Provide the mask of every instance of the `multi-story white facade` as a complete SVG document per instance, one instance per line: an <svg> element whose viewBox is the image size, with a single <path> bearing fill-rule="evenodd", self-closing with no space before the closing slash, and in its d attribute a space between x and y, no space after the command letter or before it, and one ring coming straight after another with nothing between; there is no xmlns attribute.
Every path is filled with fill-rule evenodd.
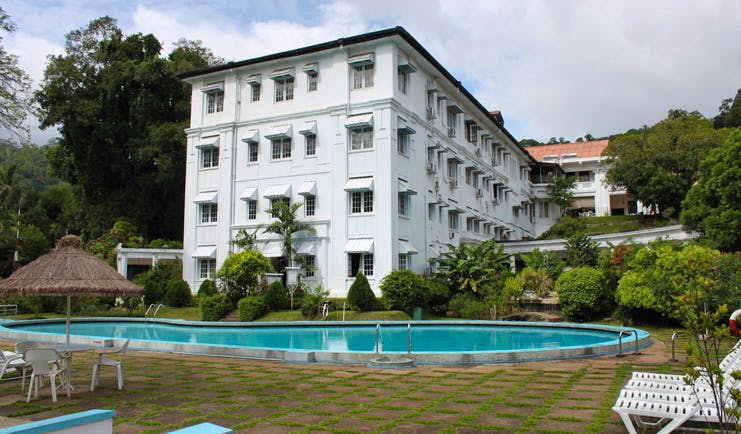
<svg viewBox="0 0 741 434"><path fill-rule="evenodd" d="M241 228L250 232L272 221L267 211L275 201L302 202L301 219L316 228L316 234L294 234L294 246L314 268L301 278L312 285L321 283L334 296L345 295L358 269L364 272L376 292L381 279L394 269L410 269L419 273L429 271L429 260L447 249L446 245L494 238L505 240L533 236L537 213L529 173L536 162L503 127L501 116L489 112L407 32L399 27L185 74L182 78L193 86L191 126L187 131L187 154L183 274L195 292L203 279L211 277L234 248L230 242ZM258 229L258 247L268 258L281 256L281 240Z"/></svg>

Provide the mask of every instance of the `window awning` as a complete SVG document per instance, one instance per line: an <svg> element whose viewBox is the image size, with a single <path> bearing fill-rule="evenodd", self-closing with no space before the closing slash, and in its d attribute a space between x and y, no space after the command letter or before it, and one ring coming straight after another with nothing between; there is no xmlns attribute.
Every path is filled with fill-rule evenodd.
<svg viewBox="0 0 741 434"><path fill-rule="evenodd" d="M313 135L316 136L317 134L317 125L316 121L308 121L303 124L303 125L299 131L299 133L305 136Z"/></svg>
<svg viewBox="0 0 741 434"><path fill-rule="evenodd" d="M416 195L417 191L413 190L406 182L402 180L398 180L398 193L400 193L412 195Z"/></svg>
<svg viewBox="0 0 741 434"><path fill-rule="evenodd" d="M224 89L224 84L225 83L222 82L218 83L214 83L204 86L199 90L204 93L209 93L217 91L223 91Z"/></svg>
<svg viewBox="0 0 741 434"><path fill-rule="evenodd" d="M348 191L373 190L373 177L364 177L360 178L352 178L348 179L343 190Z"/></svg>
<svg viewBox="0 0 741 434"><path fill-rule="evenodd" d="M444 201L441 200L439 203L439 207L442 208L449 207L450 205Z"/></svg>
<svg viewBox="0 0 741 434"><path fill-rule="evenodd" d="M219 136L211 136L213 137L209 137L203 138L197 143L195 147L198 149L206 148L219 147Z"/></svg>
<svg viewBox="0 0 741 434"><path fill-rule="evenodd" d="M193 202L197 204L204 203L216 203L218 198L218 191L213 191L211 192L204 192L197 194L193 201Z"/></svg>
<svg viewBox="0 0 741 434"><path fill-rule="evenodd" d="M448 98L449 97L445 94L441 92L439 92L437 97L439 101L440 100L447 100Z"/></svg>
<svg viewBox="0 0 741 434"><path fill-rule="evenodd" d="M426 88L427 92L429 92L434 93L439 91L439 89L436 83L432 81L427 81L426 84Z"/></svg>
<svg viewBox="0 0 741 434"><path fill-rule="evenodd" d="M353 115L348 117L344 124L346 128L372 127L373 127L373 113L365 113L363 114Z"/></svg>
<svg viewBox="0 0 741 434"><path fill-rule="evenodd" d="M269 128L267 133L265 134L265 138L269 139L269 140L285 138L291 138L292 134L292 127L289 123L284 125L280 125L274 126Z"/></svg>
<svg viewBox="0 0 741 434"><path fill-rule="evenodd" d="M216 258L216 246L198 246L194 251L191 258L201 259Z"/></svg>
<svg viewBox="0 0 741 434"><path fill-rule="evenodd" d="M263 195L263 197L270 199L278 198L282 197L286 197L290 198L291 194L291 184L282 184L280 185L273 185L268 187Z"/></svg>
<svg viewBox="0 0 741 434"><path fill-rule="evenodd" d="M460 214L464 214L465 212L465 210L455 205L454 204L449 212L452 212Z"/></svg>
<svg viewBox="0 0 741 434"><path fill-rule="evenodd" d="M594 208L595 206L595 200L593 196L589 196L591 197L575 197L572 205L571 208Z"/></svg>
<svg viewBox="0 0 741 434"><path fill-rule="evenodd" d="M448 161L457 164L463 164L464 162L465 161L455 155L451 155L451 156L447 158Z"/></svg>
<svg viewBox="0 0 741 434"><path fill-rule="evenodd" d="M413 245L406 241L400 240L399 243L399 253L402 254L417 254L418 252L416 248Z"/></svg>
<svg viewBox="0 0 741 434"><path fill-rule="evenodd" d="M318 248L318 243L315 241L307 241L309 240L298 243L298 248L297 246L296 252L302 255L316 255Z"/></svg>
<svg viewBox="0 0 741 434"><path fill-rule="evenodd" d="M404 119L398 118L398 132L401 134L410 135L415 133L416 131L408 125L408 124Z"/></svg>
<svg viewBox="0 0 741 434"><path fill-rule="evenodd" d="M295 68L291 67L287 68L275 70L272 73L268 74L268 77L273 80L286 78L289 77L294 77L295 75Z"/></svg>
<svg viewBox="0 0 741 434"><path fill-rule="evenodd" d="M241 140L246 143L259 143L259 130L255 129L250 129L252 130L247 130L244 136Z"/></svg>
<svg viewBox="0 0 741 434"><path fill-rule="evenodd" d="M258 198L257 192L257 188L255 187L248 187L240 194L239 199L245 201L256 201Z"/></svg>
<svg viewBox="0 0 741 434"><path fill-rule="evenodd" d="M352 56L348 58L348 64L353 65L367 63L374 63L375 59L374 53L363 53L365 54L360 54Z"/></svg>
<svg viewBox="0 0 741 434"><path fill-rule="evenodd" d="M253 85L262 83L261 82L261 74L254 74L249 76L246 80L246 83L252 86Z"/></svg>
<svg viewBox="0 0 741 434"><path fill-rule="evenodd" d="M459 106L455 103L452 101L448 101L448 106L447 104L448 111L450 111L452 113L463 113L463 111L460 106Z"/></svg>
<svg viewBox="0 0 741 434"><path fill-rule="evenodd" d="M266 241L268 242L261 243L260 250L263 255L268 258L281 257L283 256L283 243L280 241Z"/></svg>
<svg viewBox="0 0 741 434"><path fill-rule="evenodd" d="M373 249L374 243L373 239L352 239L347 241L344 250L345 253L373 253Z"/></svg>
<svg viewBox="0 0 741 434"><path fill-rule="evenodd" d="M426 142L426 145L428 149L436 149L441 147L440 143L432 140L429 137Z"/></svg>
<svg viewBox="0 0 741 434"><path fill-rule="evenodd" d="M315 72L318 73L318 63L314 62L315 63L311 63L307 64L303 67L303 71L307 73L311 72Z"/></svg>
<svg viewBox="0 0 741 434"><path fill-rule="evenodd" d="M316 182L314 181L307 181L302 184L302 185L297 193L300 195L305 196L316 196Z"/></svg>
<svg viewBox="0 0 741 434"><path fill-rule="evenodd" d="M408 73L413 73L417 71L416 67L412 64L410 63L408 59L401 59L400 57L398 68L402 71Z"/></svg>

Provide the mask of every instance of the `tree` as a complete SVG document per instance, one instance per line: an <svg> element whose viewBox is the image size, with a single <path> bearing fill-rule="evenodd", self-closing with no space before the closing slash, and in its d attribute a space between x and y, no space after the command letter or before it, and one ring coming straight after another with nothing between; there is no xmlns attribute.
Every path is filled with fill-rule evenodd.
<svg viewBox="0 0 741 434"><path fill-rule="evenodd" d="M18 57L7 52L0 36L0 129L4 130L21 141L28 138L28 130L24 123L30 108L30 95L31 79L18 64ZM0 6L0 31L13 32L16 28L15 24L11 21L9 16Z"/></svg>
<svg viewBox="0 0 741 434"><path fill-rule="evenodd" d="M667 118L650 127L629 131L613 139L604 153L614 158L614 164L607 174L607 180L613 187L626 189L628 193L653 211L669 214L680 211L682 201L691 187L701 160L709 151L722 143L728 132L724 130L714 130L710 121L697 112L688 112L681 110L670 110Z"/></svg>
<svg viewBox="0 0 741 434"><path fill-rule="evenodd" d="M510 270L509 255L503 252L503 246L497 245L495 240L491 239L481 243L469 244L460 244L457 248L451 244L447 245L448 251L430 261L438 263L440 269L439 273L440 277L447 279L453 292L470 292L479 295L485 291L501 292L505 281L511 274Z"/></svg>
<svg viewBox="0 0 741 434"><path fill-rule="evenodd" d="M365 275L359 270L356 276L348 291L347 298L349 304L357 308L361 311L370 311L374 309L376 305L376 298Z"/></svg>
<svg viewBox="0 0 741 434"><path fill-rule="evenodd" d="M296 203L290 206L282 201L276 201L273 207L267 211L271 216L277 219L268 225L263 232L277 234L283 238L283 258L285 266L292 266L294 256L296 253L293 247L292 240L293 234L304 231L312 234L316 233L314 227L309 224L299 221L297 217L297 212L304 203Z"/></svg>
<svg viewBox="0 0 741 434"><path fill-rule="evenodd" d="M168 59L160 58L161 44L153 35L134 34L126 37L109 16L90 21L88 26L67 34L65 54L50 57L40 89L34 94L40 108L41 127L58 126L61 138L46 152L55 173L73 185L80 186L83 198L97 210L97 216L110 224L117 218L125 217L137 224L148 238L180 239L182 232L186 141L183 131L189 125L191 88L177 78L182 70L208 66L208 51L197 45L180 44Z"/></svg>
<svg viewBox="0 0 741 434"><path fill-rule="evenodd" d="M700 232L706 238L712 241L719 249L733 251L741 249L741 209L738 204L741 200L741 129L731 133L722 146L713 150L701 164L697 183L692 186L682 204L681 222L689 229Z"/></svg>
<svg viewBox="0 0 741 434"><path fill-rule="evenodd" d="M713 120L713 124L715 128L733 127L737 128L741 128L741 90L740 88L734 98L728 98L723 100L719 109L719 113Z"/></svg>
<svg viewBox="0 0 741 434"><path fill-rule="evenodd" d="M228 256L217 273L217 276L220 280L225 290L227 298L231 305L236 307L240 299L248 295L255 295L258 291L259 278L266 273L274 271L269 260L259 252L251 250L246 250Z"/></svg>
<svg viewBox="0 0 741 434"><path fill-rule="evenodd" d="M547 186L547 190L552 202L559 206L561 217L563 217L568 209L572 205L574 198L574 192L576 185L576 181L574 176L555 176Z"/></svg>
<svg viewBox="0 0 741 434"><path fill-rule="evenodd" d="M567 262L571 267L592 266L596 266L599 255L599 245L595 242L584 232L576 232L567 238L565 246L566 250L566 258Z"/></svg>
<svg viewBox="0 0 741 434"><path fill-rule="evenodd" d="M519 141L519 144L524 147L535 146L543 145L542 144L542 143L534 139L523 139Z"/></svg>

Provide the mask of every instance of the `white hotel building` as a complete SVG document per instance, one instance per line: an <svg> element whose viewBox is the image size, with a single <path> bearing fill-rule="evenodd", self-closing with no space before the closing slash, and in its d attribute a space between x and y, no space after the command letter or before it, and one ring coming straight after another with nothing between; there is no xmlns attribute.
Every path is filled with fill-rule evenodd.
<svg viewBox="0 0 741 434"><path fill-rule="evenodd" d="M535 236L538 197L528 177L536 162L505 129L499 113L490 113L403 28L398 27L184 74L182 78L192 85L191 127L187 131L187 154L183 274L195 292L204 279L212 277L234 248L230 242L241 228L250 232L272 221L267 211L274 201L303 202L300 219L314 226L316 234L294 234L294 247L314 266L301 279L312 285L321 284L335 296L344 296L358 270L362 270L377 293L380 280L394 269L410 269L420 274L430 270L428 261L447 249L446 245L494 238L504 240ZM257 247L268 257L281 257L281 239L259 230ZM540 220L537 225L547 227L553 222Z"/></svg>

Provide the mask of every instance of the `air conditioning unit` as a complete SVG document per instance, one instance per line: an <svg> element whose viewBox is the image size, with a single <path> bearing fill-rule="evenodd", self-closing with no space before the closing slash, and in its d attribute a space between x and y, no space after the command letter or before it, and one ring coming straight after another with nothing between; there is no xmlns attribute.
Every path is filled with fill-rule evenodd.
<svg viewBox="0 0 741 434"><path fill-rule="evenodd" d="M457 178L449 178L449 180L448 180L451 187L452 188L457 188L458 186L458 182Z"/></svg>
<svg viewBox="0 0 741 434"><path fill-rule="evenodd" d="M426 110L426 117L428 121L431 121L437 118L434 112L433 108L427 107Z"/></svg>
<svg viewBox="0 0 741 434"><path fill-rule="evenodd" d="M483 195L483 193L481 189L477 189L476 192L476 198L481 198Z"/></svg>
<svg viewBox="0 0 741 434"><path fill-rule="evenodd" d="M448 127L447 132L448 130L448 136L451 137L455 137L456 135L456 129L452 127Z"/></svg>
<svg viewBox="0 0 741 434"><path fill-rule="evenodd" d="M437 173L437 169L435 165L432 163L428 163L426 167L427 167L427 172L430 173Z"/></svg>
<svg viewBox="0 0 741 434"><path fill-rule="evenodd" d="M480 148L476 148L475 153L477 157L481 157L482 156L482 152Z"/></svg>

